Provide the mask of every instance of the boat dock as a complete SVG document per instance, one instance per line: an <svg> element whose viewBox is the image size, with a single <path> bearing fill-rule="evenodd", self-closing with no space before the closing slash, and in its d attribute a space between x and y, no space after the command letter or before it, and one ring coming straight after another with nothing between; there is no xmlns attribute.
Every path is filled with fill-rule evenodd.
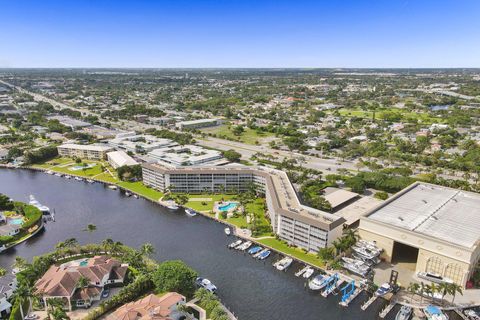
<svg viewBox="0 0 480 320"><path fill-rule="evenodd" d="M348 306L362 291L361 289L354 287L353 291L347 296L339 302L339 305L344 307L348 307Z"/></svg>
<svg viewBox="0 0 480 320"><path fill-rule="evenodd" d="M364 312L373 302L375 302L378 297L374 295L375 296L373 296L361 306L361 308Z"/></svg>
<svg viewBox="0 0 480 320"><path fill-rule="evenodd" d="M396 303L390 303L379 313L379 317L382 319L385 318L388 313L395 307Z"/></svg>
<svg viewBox="0 0 480 320"><path fill-rule="evenodd" d="M462 319L466 320L470 320L469 317L466 316L462 311L463 310L455 309L454 308L454 312L458 314Z"/></svg>

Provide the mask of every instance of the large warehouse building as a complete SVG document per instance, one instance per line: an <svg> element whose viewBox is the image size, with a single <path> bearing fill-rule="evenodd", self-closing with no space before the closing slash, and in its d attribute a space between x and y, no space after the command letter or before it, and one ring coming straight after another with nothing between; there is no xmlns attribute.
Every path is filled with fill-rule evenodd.
<svg viewBox="0 0 480 320"><path fill-rule="evenodd" d="M407 259L416 264L416 272L429 272L439 274L454 281L464 287L474 271L480 257L480 194L424 183L417 182L403 190L371 211L361 218L359 229L360 238L368 240L376 241L378 246L384 249L383 257L389 262L398 262Z"/></svg>

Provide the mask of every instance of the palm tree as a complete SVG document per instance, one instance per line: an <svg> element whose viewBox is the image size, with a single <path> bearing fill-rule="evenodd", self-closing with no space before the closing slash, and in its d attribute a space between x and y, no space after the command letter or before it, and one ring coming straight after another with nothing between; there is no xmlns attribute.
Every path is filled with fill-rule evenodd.
<svg viewBox="0 0 480 320"><path fill-rule="evenodd" d="M149 257L150 256L155 253L155 249L153 245L150 243L145 243L141 246L140 250L142 254Z"/></svg>
<svg viewBox="0 0 480 320"><path fill-rule="evenodd" d="M418 283L414 282L413 282L411 283L410 283L407 289L412 295L411 298L411 302L413 302L413 298L416 292L420 289L420 285Z"/></svg>
<svg viewBox="0 0 480 320"><path fill-rule="evenodd" d="M451 291L450 285L449 284L445 282L441 282L438 286L438 291L441 292L442 296L441 298L443 302L443 300L446 294L450 293Z"/></svg>
<svg viewBox="0 0 480 320"><path fill-rule="evenodd" d="M183 313L181 314L187 318L185 319L189 319L187 320L193 319L190 314L189 311L190 311L188 306L185 304L179 304L177 307L177 311L181 313Z"/></svg>
<svg viewBox="0 0 480 320"><path fill-rule="evenodd" d="M105 252L109 252L109 249L111 249L114 243L114 242L111 238L107 238L102 241L102 245Z"/></svg>
<svg viewBox="0 0 480 320"><path fill-rule="evenodd" d="M14 261L13 267L20 270L23 270L28 264L27 260L19 256L16 256L15 259L15 263Z"/></svg>
<svg viewBox="0 0 480 320"><path fill-rule="evenodd" d="M76 287L82 289L80 288L85 288L89 286L89 279L83 276L81 276L78 280L78 281L76 285Z"/></svg>
<svg viewBox="0 0 480 320"><path fill-rule="evenodd" d="M88 224L86 229L85 230L85 231L92 232L96 230L97 229L96 225L92 224Z"/></svg>
<svg viewBox="0 0 480 320"><path fill-rule="evenodd" d="M463 288L459 285L455 283L451 283L450 285L449 283L450 289L450 295L451 293L453 297L452 300L452 305L454 302L454 300L457 293L460 293L458 294L463 295Z"/></svg>
<svg viewBox="0 0 480 320"><path fill-rule="evenodd" d="M14 301L18 304L21 316L21 319L25 319L23 307L24 299L29 295L29 291L30 291L28 287L24 285L20 285L15 291L12 296L12 301Z"/></svg>
<svg viewBox="0 0 480 320"><path fill-rule="evenodd" d="M421 302L423 302L423 295L426 289L425 285L422 281L420 284L420 288Z"/></svg>

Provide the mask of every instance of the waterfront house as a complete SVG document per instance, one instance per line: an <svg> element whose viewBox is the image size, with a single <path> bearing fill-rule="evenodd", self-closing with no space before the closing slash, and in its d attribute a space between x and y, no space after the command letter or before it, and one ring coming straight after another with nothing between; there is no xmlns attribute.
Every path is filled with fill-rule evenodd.
<svg viewBox="0 0 480 320"><path fill-rule="evenodd" d="M95 301L99 301L105 288L111 285L123 284L128 270L128 265L122 264L116 259L105 256L96 256L92 258L71 261L61 265L52 265L42 277L35 284L36 291L41 297L46 308L48 304L48 300L54 298L59 298L63 300L66 306L70 310L74 307L90 307ZM83 287L79 286L83 277L87 280L88 285Z"/></svg>
<svg viewBox="0 0 480 320"><path fill-rule="evenodd" d="M20 231L20 227L19 225L9 224L3 224L5 225L0 225L0 236L12 236L17 235Z"/></svg>
<svg viewBox="0 0 480 320"><path fill-rule="evenodd" d="M9 274L0 277L0 319L6 319L11 310L12 305L8 300L10 299L17 287L16 276Z"/></svg>
<svg viewBox="0 0 480 320"><path fill-rule="evenodd" d="M182 295L175 292L169 292L160 297L153 294L151 294L143 298L133 302L125 304L106 317L105 320L177 320L185 317L182 312L178 312L178 306L186 303L186 298Z"/></svg>

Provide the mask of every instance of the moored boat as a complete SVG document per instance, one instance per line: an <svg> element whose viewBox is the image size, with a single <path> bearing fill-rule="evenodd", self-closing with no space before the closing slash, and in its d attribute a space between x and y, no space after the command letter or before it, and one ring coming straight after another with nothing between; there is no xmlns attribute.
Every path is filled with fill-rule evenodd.
<svg viewBox="0 0 480 320"><path fill-rule="evenodd" d="M228 245L229 246L227 247L232 249L238 246L244 242L241 240L237 240L233 242Z"/></svg>
<svg viewBox="0 0 480 320"><path fill-rule="evenodd" d="M383 296L390 292L394 291L393 290L392 286L388 283L384 283L376 290L375 295L381 297L379 296Z"/></svg>
<svg viewBox="0 0 480 320"><path fill-rule="evenodd" d="M29 204L33 206L34 206L41 211L43 215L49 215L51 214L50 209L46 206L42 205L41 203L37 201L33 195L30 195L29 200L30 198Z"/></svg>
<svg viewBox="0 0 480 320"><path fill-rule="evenodd" d="M315 271L313 268L309 267L309 269L303 274L303 278L307 279L311 277Z"/></svg>
<svg viewBox="0 0 480 320"><path fill-rule="evenodd" d="M309 285L308 283L310 289L316 291L323 289L327 284L327 281L325 281L329 278L321 274L317 274L313 279L309 281Z"/></svg>
<svg viewBox="0 0 480 320"><path fill-rule="evenodd" d="M285 270L292 264L293 260L293 259L289 257L286 257L282 259L274 264L275 268L280 271L284 271Z"/></svg>
<svg viewBox="0 0 480 320"><path fill-rule="evenodd" d="M251 247L252 246L252 242L250 241L246 241L246 242L236 247L237 250L244 251Z"/></svg>
<svg viewBox="0 0 480 320"><path fill-rule="evenodd" d="M229 227L226 227L224 230L225 233L228 237L231 233L231 231Z"/></svg>
<svg viewBox="0 0 480 320"><path fill-rule="evenodd" d="M430 305L423 310L428 320L447 320L450 318L440 310L441 309L436 306Z"/></svg>
<svg viewBox="0 0 480 320"><path fill-rule="evenodd" d="M261 251L263 248L259 246L255 246L251 248L248 251L249 254L253 255Z"/></svg>
<svg viewBox="0 0 480 320"><path fill-rule="evenodd" d="M395 320L409 320L412 314L412 308L408 306L402 306L401 308L396 315Z"/></svg>
<svg viewBox="0 0 480 320"><path fill-rule="evenodd" d="M306 266L304 267L295 273L295 276L298 277L303 276L303 275L310 267L308 266Z"/></svg>
<svg viewBox="0 0 480 320"><path fill-rule="evenodd" d="M188 208L185 208L185 212L188 216L193 217L197 215L197 212L192 209Z"/></svg>
<svg viewBox="0 0 480 320"><path fill-rule="evenodd" d="M271 253L271 251L267 249L267 251L262 252L258 257L259 260L264 260L268 258Z"/></svg>

